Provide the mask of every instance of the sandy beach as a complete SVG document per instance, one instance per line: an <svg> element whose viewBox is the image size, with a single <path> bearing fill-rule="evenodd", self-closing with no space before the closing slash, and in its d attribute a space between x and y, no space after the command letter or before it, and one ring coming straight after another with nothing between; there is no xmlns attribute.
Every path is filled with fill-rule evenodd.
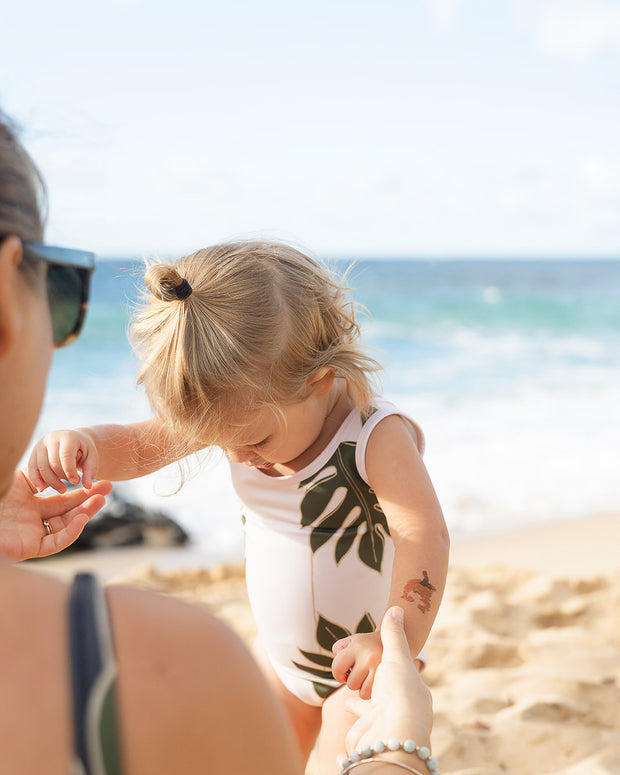
<svg viewBox="0 0 620 775"><path fill-rule="evenodd" d="M451 567L445 597L427 646L430 662L425 676L434 696L435 717L433 747L444 775L605 775L620 774L620 515L611 514L535 527L515 534L453 540ZM176 550L132 550L62 556L32 564L39 570L66 577L80 568L93 568L109 581L130 581L205 604L227 621L250 643L255 631L247 600L242 563L209 569L199 568L197 556ZM318 775L311 762L308 773Z"/></svg>

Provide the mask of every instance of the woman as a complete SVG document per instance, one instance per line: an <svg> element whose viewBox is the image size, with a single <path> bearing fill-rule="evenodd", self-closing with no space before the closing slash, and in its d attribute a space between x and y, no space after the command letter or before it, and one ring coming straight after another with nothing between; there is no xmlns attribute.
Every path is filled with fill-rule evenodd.
<svg viewBox="0 0 620 775"><path fill-rule="evenodd" d="M64 775L69 772L117 774L212 773L244 772L287 775L301 772L299 755L285 714L240 640L223 624L199 607L144 591L114 586L103 595L92 578L81 576L71 588L51 578L1 562L0 567L0 608L3 624L0 642L0 664L4 665L0 719L3 770L16 775L35 772ZM33 432L42 403L53 346L63 345L78 335L87 302L92 255L43 246L42 185L38 173L7 122L0 113L0 425L2 432L0 463L0 552L12 561L49 554L68 546L102 504L112 485L102 481L90 490L41 499L23 473L14 471ZM386 649L372 701L348 739L350 749L385 736L417 737L418 748L427 745L430 726L430 698L411 663L399 617L385 619ZM363 761L365 775L403 769L428 770L419 753L400 750Z"/></svg>

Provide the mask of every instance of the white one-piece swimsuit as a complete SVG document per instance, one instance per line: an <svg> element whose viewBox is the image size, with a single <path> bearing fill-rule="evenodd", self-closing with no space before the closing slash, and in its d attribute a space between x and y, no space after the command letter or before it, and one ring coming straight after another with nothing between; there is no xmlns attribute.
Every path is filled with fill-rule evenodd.
<svg viewBox="0 0 620 775"><path fill-rule="evenodd" d="M365 464L366 447L372 431L387 415L403 415L388 401L377 401L375 411L363 422L356 409L350 413L320 455L302 470L291 475L274 477L241 463L231 463L233 485L242 503L245 532L246 578L250 601L262 644L277 674L286 687L306 703L319 706L329 694L341 685L334 679L331 671L332 647L335 641L354 633L374 631L381 621L388 600L394 552L386 518L367 480ZM424 436L418 425L407 417L420 452L424 451Z"/></svg>

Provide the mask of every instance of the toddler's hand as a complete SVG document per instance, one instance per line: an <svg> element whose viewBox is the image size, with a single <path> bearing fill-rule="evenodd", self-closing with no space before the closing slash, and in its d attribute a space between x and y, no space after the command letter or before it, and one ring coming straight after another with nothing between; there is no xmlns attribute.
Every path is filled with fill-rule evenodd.
<svg viewBox="0 0 620 775"><path fill-rule="evenodd" d="M28 464L28 477L40 493L48 487L51 487L61 494L67 490L62 478L77 485L80 481L79 471L82 470L82 485L89 490L92 486L97 467L98 457L96 446L90 436L85 432L69 430L62 430L49 433L34 446Z"/></svg>
<svg viewBox="0 0 620 775"><path fill-rule="evenodd" d="M358 633L336 642L333 647L334 659L332 663L332 671L336 680L346 684L352 691L359 691L359 696L363 699L370 699L375 672L380 662L382 654L381 634L377 631L372 633Z"/></svg>

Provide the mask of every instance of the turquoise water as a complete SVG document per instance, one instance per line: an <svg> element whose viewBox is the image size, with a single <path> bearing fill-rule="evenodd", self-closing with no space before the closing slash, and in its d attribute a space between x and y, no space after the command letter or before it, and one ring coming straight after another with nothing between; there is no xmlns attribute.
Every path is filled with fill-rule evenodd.
<svg viewBox="0 0 620 775"><path fill-rule="evenodd" d="M423 424L428 440L427 463L453 532L503 529L528 522L620 508L620 486L615 467L620 427L620 261L526 261L512 260L396 261L387 259L355 262L348 277L357 301L366 307L371 317L363 319L365 340L385 367L383 391ZM97 422L139 420L150 414L144 395L134 387L135 360L125 337L141 278L141 261L101 261L95 273L93 297L83 336L76 344L56 354L39 432ZM165 501L164 506L224 554L239 550L235 503L221 463L207 465L179 495ZM131 485L141 498L158 502L150 479ZM161 490L161 476L154 485Z"/></svg>

